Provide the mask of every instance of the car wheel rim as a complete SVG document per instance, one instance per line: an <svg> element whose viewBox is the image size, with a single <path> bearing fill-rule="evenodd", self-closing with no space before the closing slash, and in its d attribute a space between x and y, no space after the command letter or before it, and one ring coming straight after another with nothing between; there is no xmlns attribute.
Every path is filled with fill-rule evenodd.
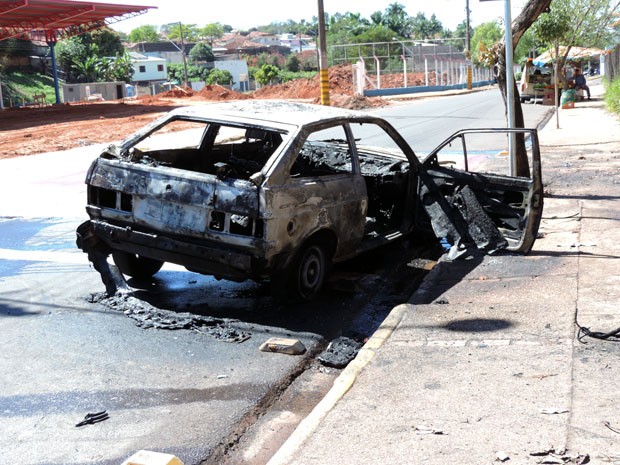
<svg viewBox="0 0 620 465"><path fill-rule="evenodd" d="M304 255L299 274L300 288L301 293L305 296L309 296L315 293L322 285L324 270L323 255L321 250L317 247L311 247Z"/></svg>

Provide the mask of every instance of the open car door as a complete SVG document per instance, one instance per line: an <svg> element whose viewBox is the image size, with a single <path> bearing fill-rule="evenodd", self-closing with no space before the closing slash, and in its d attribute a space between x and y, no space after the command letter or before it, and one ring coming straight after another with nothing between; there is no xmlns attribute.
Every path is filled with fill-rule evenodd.
<svg viewBox="0 0 620 465"><path fill-rule="evenodd" d="M474 244L481 250L490 253L502 250L527 254L531 249L537 236L543 208L543 192L539 146L536 129L474 129L462 130L454 134L434 150L424 159L420 175L419 193L421 204L430 218L436 236L462 249ZM528 163L527 176L516 176L511 174L510 147L515 151L519 148L523 155L527 154Z"/></svg>

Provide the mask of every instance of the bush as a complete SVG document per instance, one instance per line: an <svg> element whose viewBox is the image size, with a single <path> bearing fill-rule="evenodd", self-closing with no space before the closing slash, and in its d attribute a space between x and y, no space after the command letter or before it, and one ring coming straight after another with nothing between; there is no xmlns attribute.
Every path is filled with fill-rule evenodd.
<svg viewBox="0 0 620 465"><path fill-rule="evenodd" d="M195 62L199 61L206 62L212 62L215 58L211 46L210 46L204 42L199 42L190 50L189 55L191 60Z"/></svg>
<svg viewBox="0 0 620 465"><path fill-rule="evenodd" d="M620 77L618 77L607 86L605 94L605 99L606 105L609 111L613 112L620 115Z"/></svg>
<svg viewBox="0 0 620 465"><path fill-rule="evenodd" d="M314 77L318 73L315 71L302 71L296 72L284 71L280 71L278 76L281 82L285 82L290 81L296 79L305 78L309 79Z"/></svg>
<svg viewBox="0 0 620 465"><path fill-rule="evenodd" d="M260 67L260 69L254 73L255 79L262 85L266 85L272 83L274 79L275 79L279 76L280 70L276 66L265 64Z"/></svg>
<svg viewBox="0 0 620 465"><path fill-rule="evenodd" d="M231 73L226 70L216 69L212 69L209 74L205 82L208 85L216 84L223 85L230 85L234 84L233 78Z"/></svg>

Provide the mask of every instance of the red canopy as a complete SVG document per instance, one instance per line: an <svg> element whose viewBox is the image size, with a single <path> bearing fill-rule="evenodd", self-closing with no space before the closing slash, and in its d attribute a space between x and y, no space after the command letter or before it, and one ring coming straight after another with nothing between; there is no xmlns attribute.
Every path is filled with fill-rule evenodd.
<svg viewBox="0 0 620 465"><path fill-rule="evenodd" d="M61 0L0 0L0 40L15 37L33 40L48 41L54 42L60 39L84 33L135 16L146 13L151 6L129 5L83 1Z"/></svg>

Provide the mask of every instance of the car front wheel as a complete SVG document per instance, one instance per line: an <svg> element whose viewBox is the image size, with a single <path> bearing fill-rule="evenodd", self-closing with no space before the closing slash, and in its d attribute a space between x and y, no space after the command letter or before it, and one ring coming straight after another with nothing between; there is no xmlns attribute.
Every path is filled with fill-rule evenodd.
<svg viewBox="0 0 620 465"><path fill-rule="evenodd" d="M163 265L164 262L157 260L122 251L114 251L112 254L113 261L122 273L131 277L138 279L149 279L159 271Z"/></svg>

